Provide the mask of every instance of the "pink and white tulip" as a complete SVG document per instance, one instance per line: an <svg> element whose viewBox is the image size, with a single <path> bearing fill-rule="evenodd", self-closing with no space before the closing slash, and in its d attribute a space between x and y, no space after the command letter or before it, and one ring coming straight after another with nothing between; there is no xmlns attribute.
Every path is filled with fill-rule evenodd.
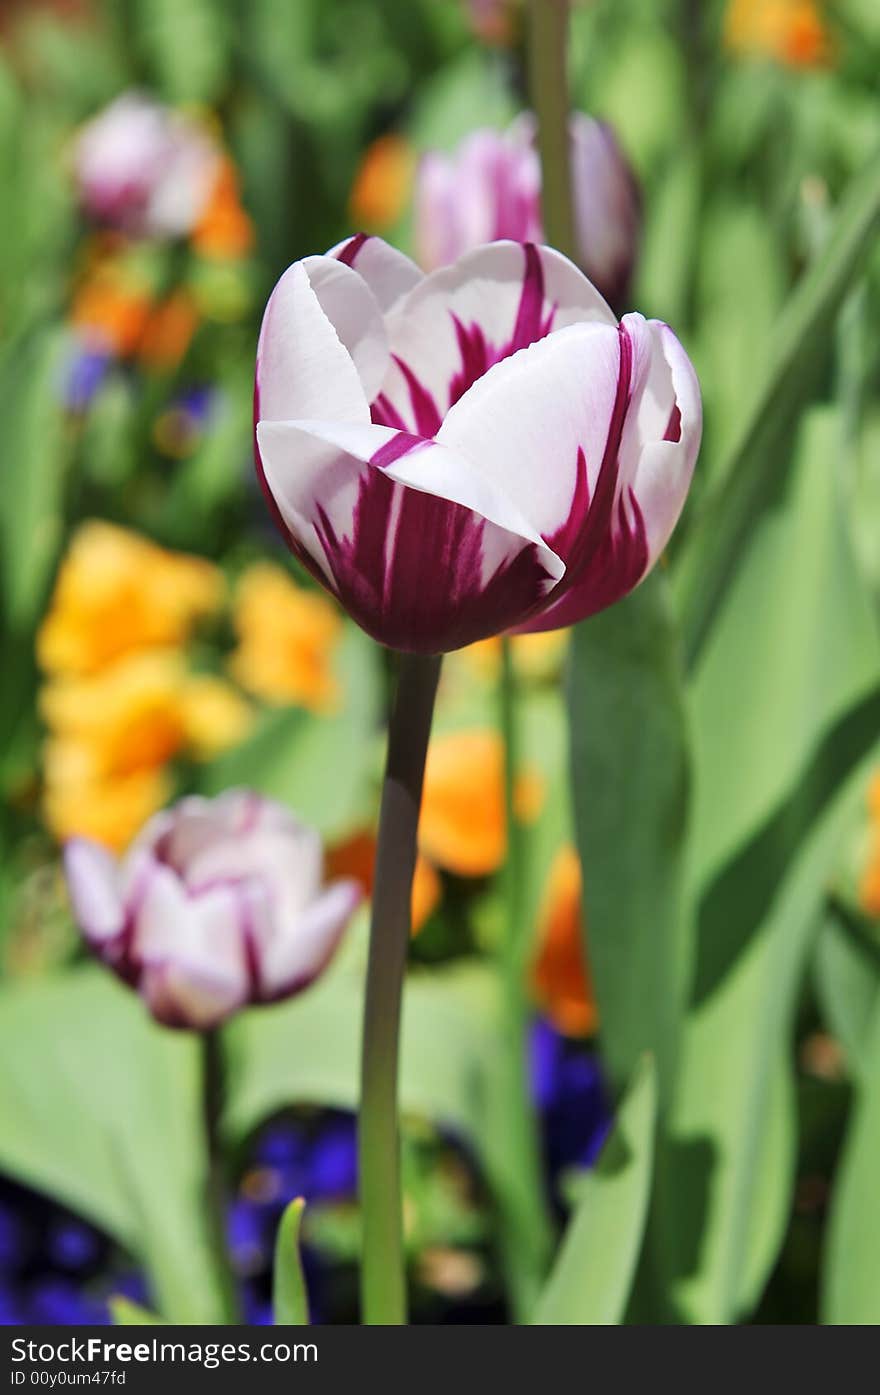
<svg viewBox="0 0 880 1395"><path fill-rule="evenodd" d="M137 236L156 237L185 236L194 228L206 206L220 169L220 151L205 129L195 121L136 91L119 96L80 130L73 149L73 167L82 205L90 217Z"/></svg>
<svg viewBox="0 0 880 1395"><path fill-rule="evenodd" d="M327 253L295 263L282 275L266 307L257 351L255 411L258 474L276 521L293 551L371 636L390 647L427 654L447 651L513 628L536 630L565 626L613 603L639 583L664 548L685 502L700 441L701 406L698 382L687 355L668 326L631 313L620 324L595 288L573 264L552 249L513 242L494 242L429 275L379 239L357 235Z"/></svg>
<svg viewBox="0 0 880 1395"><path fill-rule="evenodd" d="M346 879L322 886L322 847L318 835L277 804L246 791L232 790L213 800L189 797L150 820L121 863L91 839L73 838L64 849L65 870L74 913L89 946L110 967L141 994L154 1017L165 1025L205 1030L215 1026L246 1005L278 1001L304 989L327 965L362 894L357 883Z"/></svg>
<svg viewBox="0 0 880 1395"><path fill-rule="evenodd" d="M417 174L415 200L417 256L427 271L445 265L478 245L498 239L541 242L543 235L540 200L541 176L534 117L524 113L503 133L490 129L475 130L450 156L432 151L423 157ZM609 125L575 112L570 125L573 194L580 263L592 281L612 303L620 303L626 292L635 260L640 230L640 201L635 178Z"/></svg>

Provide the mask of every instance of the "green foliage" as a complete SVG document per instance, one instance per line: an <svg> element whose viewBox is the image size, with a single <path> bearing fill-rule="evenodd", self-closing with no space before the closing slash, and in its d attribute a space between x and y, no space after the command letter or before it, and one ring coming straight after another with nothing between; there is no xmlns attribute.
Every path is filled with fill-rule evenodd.
<svg viewBox="0 0 880 1395"><path fill-rule="evenodd" d="M552 1272L539 1302L534 1321L542 1325L605 1325L622 1323L640 1249L650 1193L656 1103L656 1084L652 1059L646 1056L639 1065L623 1101L614 1128L593 1171L585 1175L579 1187L576 1204Z"/></svg>
<svg viewBox="0 0 880 1395"><path fill-rule="evenodd" d="M308 1323L308 1301L299 1248L300 1230L305 1203L301 1197L289 1203L283 1214L277 1236L274 1266L273 1299L276 1325L303 1325Z"/></svg>

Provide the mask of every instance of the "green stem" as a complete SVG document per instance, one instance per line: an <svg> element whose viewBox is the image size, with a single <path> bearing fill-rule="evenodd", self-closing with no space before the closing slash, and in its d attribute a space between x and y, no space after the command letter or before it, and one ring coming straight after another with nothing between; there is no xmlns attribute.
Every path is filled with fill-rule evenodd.
<svg viewBox="0 0 880 1395"><path fill-rule="evenodd" d="M208 1164L205 1191L205 1207L207 1236L214 1262L223 1323L234 1324L241 1321L234 1278L231 1268L226 1237L227 1179L220 1130L224 1089L222 1048L219 1032L212 1030L201 1034L203 1078L203 1114Z"/></svg>
<svg viewBox="0 0 880 1395"><path fill-rule="evenodd" d="M411 927L411 892L425 759L441 662L440 657L401 654L397 691L389 728L388 752L380 815L363 1029L359 1153L363 1248L361 1283L363 1323L374 1325L405 1324L407 1314L401 1197L397 1086L402 989Z"/></svg>
<svg viewBox="0 0 880 1395"><path fill-rule="evenodd" d="M529 1032L531 1016L525 980L530 943L529 928L525 914L525 882L528 854L527 833L515 810L515 790L520 748L515 679L510 638L502 638L502 669L500 689L500 721L505 750L504 789L507 836L507 852L503 875L505 923L501 947L503 977L505 1046L500 1085L505 1157L509 1162L501 1192L504 1262L514 1317L520 1322L530 1318L547 1269L551 1245L551 1228L546 1206L539 1138L529 1084Z"/></svg>
<svg viewBox="0 0 880 1395"><path fill-rule="evenodd" d="M538 144L542 173L542 204L544 231L547 242L576 262L578 255L571 182L569 125L570 107L567 55L569 0L528 0L527 53L529 95L538 125Z"/></svg>

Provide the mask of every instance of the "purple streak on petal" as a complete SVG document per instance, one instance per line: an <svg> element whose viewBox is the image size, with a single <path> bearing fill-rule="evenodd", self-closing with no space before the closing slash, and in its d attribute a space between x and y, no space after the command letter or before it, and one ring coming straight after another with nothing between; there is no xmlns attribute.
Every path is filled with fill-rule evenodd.
<svg viewBox="0 0 880 1395"><path fill-rule="evenodd" d="M357 257L363 246L369 240L370 234L361 232L351 237L335 254L336 259L348 266L353 268Z"/></svg>
<svg viewBox="0 0 880 1395"><path fill-rule="evenodd" d="M417 431L419 435L427 439L434 438L442 423L442 415L432 394L428 391L405 361L396 355L392 355L406 382Z"/></svg>
<svg viewBox="0 0 880 1395"><path fill-rule="evenodd" d="M371 408L371 419L374 424L388 426L399 431L406 431L406 422L385 393L381 393L373 402Z"/></svg>
<svg viewBox="0 0 880 1395"><path fill-rule="evenodd" d="M560 601L559 625L587 617L628 593L640 580L648 566L649 554L644 519L632 489L618 491L620 441L630 402L633 354L632 343L624 325L619 326L620 363L617 389L604 450L592 498L589 494L584 453L579 449L575 492L568 518L552 535L545 535L545 541L566 562L567 572L543 609L548 613ZM572 615L563 612L569 594L572 599Z"/></svg>
<svg viewBox="0 0 880 1395"><path fill-rule="evenodd" d="M386 468L404 456L428 444L423 437L405 432L399 432L375 452L369 463L380 468Z"/></svg>
<svg viewBox="0 0 880 1395"><path fill-rule="evenodd" d="M553 305L545 312L543 267L538 248L531 242L524 245L525 267L521 294L510 339L498 345L488 342L481 327L476 322L467 326L451 311L461 362L461 366L450 382L448 407L454 405L465 392L494 365L514 353L545 337L552 329L557 307Z"/></svg>
<svg viewBox="0 0 880 1395"><path fill-rule="evenodd" d="M511 624L540 602L547 576L532 545L503 562L492 577L482 580L484 521L465 507L395 483L375 469L361 478L351 537L339 537L325 511L320 510L316 529L327 552L336 584L348 610L365 630L388 647L427 653L446 651L497 632ZM392 518L396 518L396 532L389 548L388 529Z"/></svg>
<svg viewBox="0 0 880 1395"><path fill-rule="evenodd" d="M681 442L682 428L682 421L680 408L676 402L673 407L663 440L675 443Z"/></svg>

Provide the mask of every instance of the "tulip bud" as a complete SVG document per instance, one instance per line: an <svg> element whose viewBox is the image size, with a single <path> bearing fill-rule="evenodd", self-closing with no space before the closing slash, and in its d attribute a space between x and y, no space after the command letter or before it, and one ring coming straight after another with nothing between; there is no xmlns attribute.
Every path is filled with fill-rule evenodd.
<svg viewBox="0 0 880 1395"><path fill-rule="evenodd" d="M119 96L80 130L73 149L73 169L83 207L89 216L137 236L160 237L184 236L192 231L204 211L221 168L221 153L208 134L198 123L134 91Z"/></svg>
<svg viewBox="0 0 880 1395"><path fill-rule="evenodd" d="M540 206L541 176L534 117L525 113L504 133L484 129L471 133L451 156L430 151L420 162L416 187L416 242L420 261L429 270L447 264L479 244L505 238L517 241L540 241L543 237ZM640 222L639 197L635 179L609 125L576 112L570 121L572 188L580 265L604 296L616 305L625 296L636 255Z"/></svg>
<svg viewBox="0 0 880 1395"><path fill-rule="evenodd" d="M505 240L482 246L428 276L382 240L359 234L324 255L298 261L282 276L267 305L257 349L255 404L257 472L271 510L292 551L370 635L391 648L434 655L512 629L554 629L573 623L616 601L636 586L663 550L685 502L701 436L700 389L688 357L668 326L631 313L620 324L597 290L571 262L550 248Z"/></svg>
<svg viewBox="0 0 880 1395"><path fill-rule="evenodd" d="M83 838L70 839L64 850L65 869L74 913L85 938L98 957L141 994L155 1018L169 1027L212 1028L246 1005L277 1001L303 990L327 965L362 894L356 882L342 879L322 887L322 850L319 836L280 805L243 790L231 790L213 800L191 796L151 819L120 864L101 845Z"/></svg>

